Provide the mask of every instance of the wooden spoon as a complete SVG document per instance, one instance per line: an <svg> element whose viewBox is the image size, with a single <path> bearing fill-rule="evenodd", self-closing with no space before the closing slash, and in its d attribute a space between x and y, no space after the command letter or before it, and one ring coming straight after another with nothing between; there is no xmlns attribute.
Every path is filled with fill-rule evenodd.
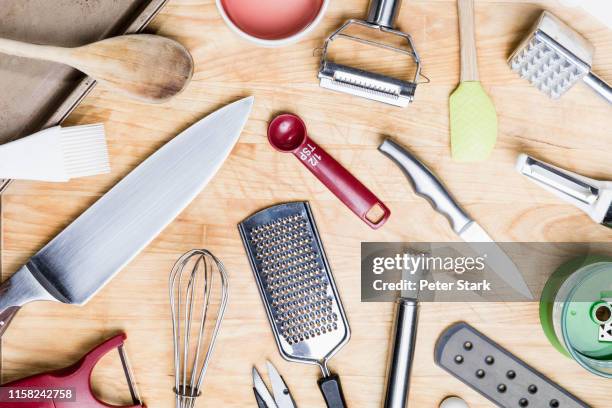
<svg viewBox="0 0 612 408"><path fill-rule="evenodd" d="M51 61L68 65L92 77L97 81L108 84L130 96L146 102L159 103L169 99L183 90L191 78L193 71L193 60L188 51L178 42L161 36L145 34L119 36L75 48L66 48L25 43L6 39L0 39L0 52L16 56Z"/></svg>

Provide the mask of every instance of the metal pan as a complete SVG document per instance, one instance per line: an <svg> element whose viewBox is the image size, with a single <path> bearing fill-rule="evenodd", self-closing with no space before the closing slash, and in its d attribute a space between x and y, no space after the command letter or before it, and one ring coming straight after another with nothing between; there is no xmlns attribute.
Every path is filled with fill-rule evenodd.
<svg viewBox="0 0 612 408"><path fill-rule="evenodd" d="M0 0L0 37L36 43L66 46L77 46L120 34L140 32L161 9L168 0ZM0 54L0 130L0 144L22 137L41 129L61 123L76 107L95 85L95 81L79 72L63 65L7 56ZM7 187L9 180L0 180L0 193Z"/></svg>

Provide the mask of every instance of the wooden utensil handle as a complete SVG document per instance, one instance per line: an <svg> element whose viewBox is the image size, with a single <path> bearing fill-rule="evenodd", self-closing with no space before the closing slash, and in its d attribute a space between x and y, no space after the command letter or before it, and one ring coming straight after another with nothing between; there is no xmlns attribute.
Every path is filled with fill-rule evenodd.
<svg viewBox="0 0 612 408"><path fill-rule="evenodd" d="M479 81L475 32L474 0L458 0L458 7L460 34L461 66L461 82L470 81Z"/></svg>
<svg viewBox="0 0 612 408"><path fill-rule="evenodd" d="M31 44L7 39L0 38L0 52L14 56L44 60L62 63L66 64L70 64L71 54L71 49L51 46Z"/></svg>

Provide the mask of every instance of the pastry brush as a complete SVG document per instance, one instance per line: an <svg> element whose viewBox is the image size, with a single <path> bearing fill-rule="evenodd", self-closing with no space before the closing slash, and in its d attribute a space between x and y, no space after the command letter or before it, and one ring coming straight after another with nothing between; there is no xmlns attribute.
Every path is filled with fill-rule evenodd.
<svg viewBox="0 0 612 408"><path fill-rule="evenodd" d="M594 47L588 40L568 26L548 11L544 11L539 18L529 36L517 47L508 60L510 67L522 77L553 99L557 99L577 83L582 80L607 101L612 104L612 88L600 78L591 71L594 52Z"/></svg>
<svg viewBox="0 0 612 408"><path fill-rule="evenodd" d="M109 160L103 124L96 124L68 127L55 126L38 132L32 135L4 144L0 146L0 179L20 179L44 181L65 182L72 178L88 176L110 172Z"/></svg>

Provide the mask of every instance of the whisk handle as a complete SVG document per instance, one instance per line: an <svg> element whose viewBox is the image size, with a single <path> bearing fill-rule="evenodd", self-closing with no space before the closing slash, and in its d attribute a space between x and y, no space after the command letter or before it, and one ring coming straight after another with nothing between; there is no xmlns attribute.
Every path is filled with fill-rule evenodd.
<svg viewBox="0 0 612 408"><path fill-rule="evenodd" d="M331 374L330 376L319 379L318 382L319 387L322 393L328 408L346 408L347 406L344 397L339 377L337 374Z"/></svg>

